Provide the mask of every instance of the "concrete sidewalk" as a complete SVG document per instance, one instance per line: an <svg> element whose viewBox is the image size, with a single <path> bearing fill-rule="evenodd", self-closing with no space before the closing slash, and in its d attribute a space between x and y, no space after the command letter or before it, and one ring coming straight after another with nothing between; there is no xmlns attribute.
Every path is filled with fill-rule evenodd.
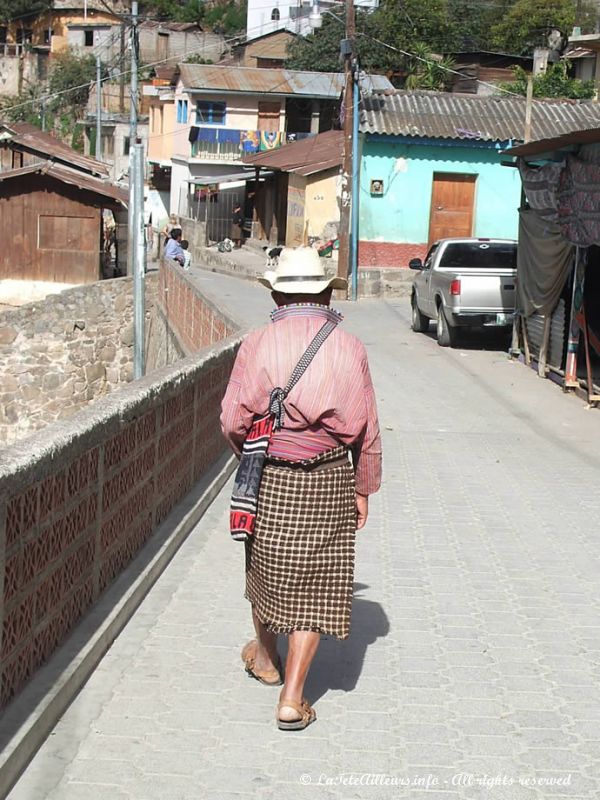
<svg viewBox="0 0 600 800"><path fill-rule="evenodd" d="M11 793L10 800L214 800L250 797L260 800L348 799L389 800L592 798L600 797L600 659L598 486L600 415L493 349L442 350L431 337L409 332L409 304L365 300L357 305L341 304L347 328L367 343L379 405L384 444L385 479L381 493L372 498L369 524L359 536L352 632L348 642L323 641L306 689L319 720L302 734L283 734L273 724L277 692L245 677L238 651L251 634L248 605L243 598L243 551L227 534L227 491L223 492L190 536ZM230 311L254 324L267 318L269 295L247 283L195 270L195 281L220 295Z"/></svg>

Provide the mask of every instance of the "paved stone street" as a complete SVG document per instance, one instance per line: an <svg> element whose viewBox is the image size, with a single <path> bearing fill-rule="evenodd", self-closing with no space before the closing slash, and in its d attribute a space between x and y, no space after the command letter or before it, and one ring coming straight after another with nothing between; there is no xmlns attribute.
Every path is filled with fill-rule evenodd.
<svg viewBox="0 0 600 800"><path fill-rule="evenodd" d="M409 332L409 304L403 300L343 304L347 328L367 342L379 403L384 445L384 486L372 500L369 525L359 536L352 635L347 642L323 641L306 691L319 720L303 734L285 734L275 729L274 712L278 691L245 678L238 652L252 632L244 597L242 546L230 541L227 526L228 491L224 491L194 531L10 794L10 800L226 800L240 797L261 800L319 800L323 798L379 800L473 800L593 799L600 796L599 444L600 414L494 349L443 350L432 337ZM197 280L220 292L237 315L242 305L254 319L267 317L268 295L250 284L200 272Z"/></svg>

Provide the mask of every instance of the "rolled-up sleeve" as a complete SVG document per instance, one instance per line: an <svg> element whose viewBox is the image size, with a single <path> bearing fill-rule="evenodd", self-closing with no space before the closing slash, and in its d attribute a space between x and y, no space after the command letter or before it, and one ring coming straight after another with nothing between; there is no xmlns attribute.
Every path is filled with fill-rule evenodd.
<svg viewBox="0 0 600 800"><path fill-rule="evenodd" d="M364 396L366 423L360 438L352 448L355 462L355 470L356 490L359 494L368 495L377 492L381 485L382 469L382 449L375 394L367 359L366 354L361 363L362 383Z"/></svg>
<svg viewBox="0 0 600 800"><path fill-rule="evenodd" d="M246 340L240 345L227 388L221 406L222 411L220 421L223 434L233 451L240 456L243 444L252 424L253 413L247 409L242 401L242 390L246 383L246 372L247 364L252 362L248 352L250 343Z"/></svg>

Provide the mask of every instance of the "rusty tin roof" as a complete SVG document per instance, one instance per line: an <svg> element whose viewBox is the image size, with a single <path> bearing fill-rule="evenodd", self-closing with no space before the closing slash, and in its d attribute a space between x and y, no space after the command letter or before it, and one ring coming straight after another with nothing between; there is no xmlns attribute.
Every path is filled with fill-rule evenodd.
<svg viewBox="0 0 600 800"><path fill-rule="evenodd" d="M128 206L128 191L106 180L58 165L51 161L40 161L21 168L0 172L0 182L9 181L30 174L48 175L62 182L113 201L124 206Z"/></svg>
<svg viewBox="0 0 600 800"><path fill-rule="evenodd" d="M283 69L269 69L220 65L183 64L180 67L182 85L186 88L208 92L289 95L328 99L339 99L344 83L344 73L333 73L298 71ZM386 91L394 88L386 76L374 75L364 79L366 86L378 91Z"/></svg>
<svg viewBox="0 0 600 800"><path fill-rule="evenodd" d="M19 122L20 123L9 123L2 126L9 135L3 140L9 144L13 144L18 148L22 148L35 154L39 154L43 157L60 161L74 168L100 176L105 176L109 174L107 165L91 157L83 155L53 136L40 130L31 124Z"/></svg>
<svg viewBox="0 0 600 800"><path fill-rule="evenodd" d="M276 150L264 152L244 157L244 163L250 165L308 176L322 171L339 167L342 163L343 131L328 131L305 139L282 146Z"/></svg>
<svg viewBox="0 0 600 800"><path fill-rule="evenodd" d="M396 91L391 93L376 93L363 99L359 128L363 133L412 137L490 141L522 140L524 136L526 98L507 96L486 96L424 91ZM548 138L578 130L600 126L600 105L590 101L548 100L534 100L532 110L532 139Z"/></svg>

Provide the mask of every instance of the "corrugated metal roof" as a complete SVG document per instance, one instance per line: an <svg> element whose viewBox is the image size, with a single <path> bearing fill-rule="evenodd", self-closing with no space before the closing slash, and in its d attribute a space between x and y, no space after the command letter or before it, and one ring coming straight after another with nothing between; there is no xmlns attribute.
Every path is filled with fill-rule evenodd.
<svg viewBox="0 0 600 800"><path fill-rule="evenodd" d="M558 150L584 144L595 144L600 143L600 127L576 131L556 137L532 141L520 145L512 148L505 151L507 155L522 156L532 156L551 153Z"/></svg>
<svg viewBox="0 0 600 800"><path fill-rule="evenodd" d="M50 134L43 132L31 124L18 122L20 123L12 123L2 126L12 134L9 141L14 144L34 153L61 161L78 169L97 175L107 176L109 172L107 165L93 158L82 155Z"/></svg>
<svg viewBox="0 0 600 800"><path fill-rule="evenodd" d="M89 175L58 165L51 161L41 161L18 169L0 172L0 182L9 181L29 174L38 173L42 175L48 175L60 181L105 198L108 198L126 207L128 203L128 192L116 185L97 177Z"/></svg>
<svg viewBox="0 0 600 800"><path fill-rule="evenodd" d="M481 96L423 91L397 91L390 93L377 93L363 99L359 130L364 133L397 135L415 137L493 141L522 140L524 135L526 98L503 96ZM600 126L600 104L589 101L568 101L533 100L531 139L547 138L577 130Z"/></svg>
<svg viewBox="0 0 600 800"><path fill-rule="evenodd" d="M345 76L341 73L329 73L230 66L190 64L183 63L180 66L181 80L185 88L214 92L229 92L259 94L299 95L308 97L338 99L343 88ZM379 75L365 77L365 86L374 91L391 91L393 87L387 77Z"/></svg>
<svg viewBox="0 0 600 800"><path fill-rule="evenodd" d="M302 140L285 145L278 149L244 157L245 164L308 176L329 169L338 167L342 164L343 131L328 131Z"/></svg>

